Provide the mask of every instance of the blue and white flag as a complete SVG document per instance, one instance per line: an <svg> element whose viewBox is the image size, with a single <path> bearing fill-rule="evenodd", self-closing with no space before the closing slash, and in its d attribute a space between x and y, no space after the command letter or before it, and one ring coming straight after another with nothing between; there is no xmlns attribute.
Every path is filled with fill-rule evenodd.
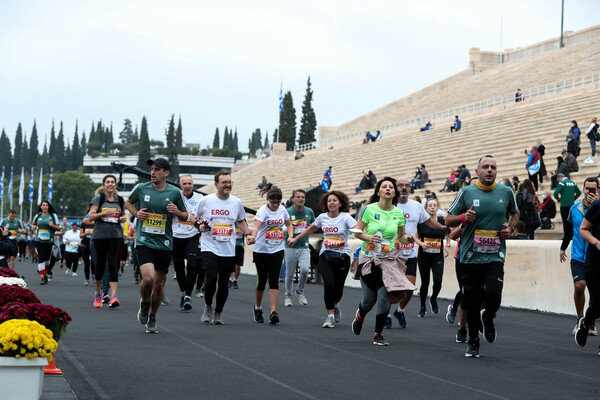
<svg viewBox="0 0 600 400"><path fill-rule="evenodd" d="M279 113L281 114L283 110L283 100L282 87L282 83L280 83L280 87L279 104Z"/></svg>
<svg viewBox="0 0 600 400"><path fill-rule="evenodd" d="M19 205L22 205L24 196L23 191L24 193L24 169L22 166L22 171L20 184L19 191Z"/></svg>
<svg viewBox="0 0 600 400"><path fill-rule="evenodd" d="M4 199L3 198L4 181L4 177L5 173L4 166L2 168L2 174L0 180L0 200Z"/></svg>
<svg viewBox="0 0 600 400"><path fill-rule="evenodd" d="M32 204L34 195L34 172L33 167L31 171L31 176L29 186L29 200L30 204Z"/></svg>
<svg viewBox="0 0 600 400"><path fill-rule="evenodd" d="M48 184L48 190L47 199L50 204L52 201L52 196L53 176L53 172L51 169L51 172Z"/></svg>
<svg viewBox="0 0 600 400"><path fill-rule="evenodd" d="M39 206L42 202L42 188L43 172L43 168L41 168L40 171L40 176L38 188L38 194L37 205Z"/></svg>
<svg viewBox="0 0 600 400"><path fill-rule="evenodd" d="M13 177L13 169L11 166L11 171L9 185L8 192L8 196L10 204L10 208L12 208L12 195Z"/></svg>

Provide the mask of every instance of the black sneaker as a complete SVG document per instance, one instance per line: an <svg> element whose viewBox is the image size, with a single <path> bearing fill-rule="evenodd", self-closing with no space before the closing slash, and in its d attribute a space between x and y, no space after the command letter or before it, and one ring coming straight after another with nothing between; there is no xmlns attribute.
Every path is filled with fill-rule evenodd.
<svg viewBox="0 0 600 400"><path fill-rule="evenodd" d="M470 358L478 358L480 357L479 353L480 345L479 338L477 338L473 340L469 340L469 343L467 351L465 355L465 357Z"/></svg>
<svg viewBox="0 0 600 400"><path fill-rule="evenodd" d="M584 347L586 344L589 331L589 328L585 325L584 318L581 318L578 323L578 328L575 334L575 341L579 346Z"/></svg>
<svg viewBox="0 0 600 400"><path fill-rule="evenodd" d="M359 310L357 309L355 317L352 323L352 330L355 335L360 335L364 321L364 317L361 320Z"/></svg>
<svg viewBox="0 0 600 400"><path fill-rule="evenodd" d="M392 327L392 321L391 317L388 316L384 324L384 329L391 329Z"/></svg>
<svg viewBox="0 0 600 400"><path fill-rule="evenodd" d="M272 325L276 325L280 322L278 314L276 311L272 311L270 314L269 319L269 324Z"/></svg>
<svg viewBox="0 0 600 400"><path fill-rule="evenodd" d="M485 309L480 311L481 322L483 329L483 334L487 342L492 343L496 340L496 330L493 322L493 318L488 317L484 315L485 313Z"/></svg>
<svg viewBox="0 0 600 400"><path fill-rule="evenodd" d="M106 292L103 296L102 301L105 304L109 303L110 299L110 298Z"/></svg>
<svg viewBox="0 0 600 400"><path fill-rule="evenodd" d="M453 306L451 303L449 306L448 304L448 311L447 309L446 319L448 323L453 324L454 324L457 311Z"/></svg>
<svg viewBox="0 0 600 400"><path fill-rule="evenodd" d="M229 289L232 288L232 283L233 285L232 280L229 280L228 283L228 287Z"/></svg>
<svg viewBox="0 0 600 400"><path fill-rule="evenodd" d="M262 314L262 309L258 309L254 308L254 321L258 323L264 323L263 312Z"/></svg>
<svg viewBox="0 0 600 400"><path fill-rule="evenodd" d="M181 296L180 302L179 305L179 310L184 310L184 296Z"/></svg>
<svg viewBox="0 0 600 400"><path fill-rule="evenodd" d="M434 299L430 298L429 301L430 308L433 314L438 314L439 312L439 307L437 301L437 299Z"/></svg>
<svg viewBox="0 0 600 400"><path fill-rule="evenodd" d="M183 310L184 310L188 311L192 309L192 304L191 299L189 296L185 296L183 302Z"/></svg>
<svg viewBox="0 0 600 400"><path fill-rule="evenodd" d="M456 335L456 342L459 343L466 343L467 341L467 329L465 328L459 328Z"/></svg>
<svg viewBox="0 0 600 400"><path fill-rule="evenodd" d="M398 308L393 314L397 319L399 324L402 328L406 328L407 324L405 316L405 313L402 311L398 311Z"/></svg>
<svg viewBox="0 0 600 400"><path fill-rule="evenodd" d="M238 282L239 281L235 280L233 282L233 289L239 289Z"/></svg>
<svg viewBox="0 0 600 400"><path fill-rule="evenodd" d="M426 317L426 314L427 312L425 307L421 307L420 310L420 311L417 316L420 318L422 318Z"/></svg>
<svg viewBox="0 0 600 400"><path fill-rule="evenodd" d="M375 334L373 340L373 344L379 346L389 346L389 342L380 334Z"/></svg>
<svg viewBox="0 0 600 400"><path fill-rule="evenodd" d="M154 315L149 315L148 321L146 324L146 333L158 333L158 330L156 324L156 316Z"/></svg>
<svg viewBox="0 0 600 400"><path fill-rule="evenodd" d="M146 324L148 321L149 314L150 310L150 302L143 302L140 298L140 304L137 316L138 321L142 324Z"/></svg>

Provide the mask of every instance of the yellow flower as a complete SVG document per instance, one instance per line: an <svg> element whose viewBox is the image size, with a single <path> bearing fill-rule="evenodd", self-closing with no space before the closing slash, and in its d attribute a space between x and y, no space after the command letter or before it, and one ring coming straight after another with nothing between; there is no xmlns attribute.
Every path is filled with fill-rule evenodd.
<svg viewBox="0 0 600 400"><path fill-rule="evenodd" d="M23 356L29 359L39 357L47 357L50 362L52 359L52 353L56 351L57 347L57 343L54 339L51 331L38 323L34 321L19 319L13 319L0 324L0 356L4 356L19 357Z"/></svg>

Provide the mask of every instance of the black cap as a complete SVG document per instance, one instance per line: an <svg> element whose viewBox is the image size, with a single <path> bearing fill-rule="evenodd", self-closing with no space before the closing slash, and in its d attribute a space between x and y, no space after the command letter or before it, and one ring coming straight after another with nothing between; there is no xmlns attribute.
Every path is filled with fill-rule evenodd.
<svg viewBox="0 0 600 400"><path fill-rule="evenodd" d="M147 164L151 166L154 165L159 168L170 171L171 169L170 163L165 159L163 158L157 158L153 160L151 159L147 160Z"/></svg>
<svg viewBox="0 0 600 400"><path fill-rule="evenodd" d="M80 225L76 222L74 222L70 225L73 226L78 226Z"/></svg>

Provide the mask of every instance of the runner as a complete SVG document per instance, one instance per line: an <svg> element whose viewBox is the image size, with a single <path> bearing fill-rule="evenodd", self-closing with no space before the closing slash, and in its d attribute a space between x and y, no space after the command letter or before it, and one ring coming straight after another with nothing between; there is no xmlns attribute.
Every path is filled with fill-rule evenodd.
<svg viewBox="0 0 600 400"><path fill-rule="evenodd" d="M574 335L578 328L579 320L584 317L585 293L586 286L585 273L585 260L588 244L581 236L580 229L584 217L592 204L599 199L598 193L599 185L599 180L595 177L588 177L584 182L583 192L584 196L583 200L576 203L569 209L567 220L569 221L571 229L566 230L560 249L560 263L567 261L566 251L572 239L571 252L571 260L570 262L574 285L574 300L577 316L577 321L572 332ZM597 331L594 323L590 328L589 333L592 335L597 335Z"/></svg>
<svg viewBox="0 0 600 400"><path fill-rule="evenodd" d="M298 242L292 247L289 244L287 235L286 234L285 249L286 270L285 285L285 295L284 306L292 306L292 300L293 282L297 265L299 268L299 272L297 288L295 293L298 298L299 304L306 306L308 302L304 293L304 288L307 281L310 267L310 252L308 240L306 236ZM295 237L299 235L309 226L315 221L314 213L312 209L305 207L305 201L306 193L301 188L293 191L292 197L293 205L287 209L292 223Z"/></svg>
<svg viewBox="0 0 600 400"><path fill-rule="evenodd" d="M116 190L116 177L110 174L103 177L101 192L92 199L89 215L89 221L94 222L93 243L96 254L96 289L94 303L94 307L98 308L102 307L103 292L102 287L102 282L105 270L108 266L109 282L111 297L108 303L108 308L115 308L121 305L116 295L118 286L118 253L123 235L123 231L120 223L126 219L123 199Z"/></svg>
<svg viewBox="0 0 600 400"><path fill-rule="evenodd" d="M164 296L164 286L172 254L173 239L172 224L174 215L181 221L188 221L188 215L180 189L165 182L171 171L170 163L165 158L147 159L147 164L151 166L151 182L141 183L135 186L125 204L129 212L137 218L135 238L136 246L136 253L142 276L140 287L141 300L139 310L137 315L138 321L146 326L146 333L159 333L156 324L156 315Z"/></svg>
<svg viewBox="0 0 600 400"><path fill-rule="evenodd" d="M84 286L88 286L90 283L90 272L95 275L95 265L91 255L90 243L94 227L94 224L89 222L89 209L86 213L88 217L83 219L85 220L81 223L80 230L81 243L79 249L80 249L80 253L84 263L84 271L85 277Z"/></svg>
<svg viewBox="0 0 600 400"><path fill-rule="evenodd" d="M18 218L16 218L16 210L12 209L8 212L8 217L3 219L0 226L6 226L9 232L9 238L12 245L13 249L12 253L10 257L10 261L9 265L12 270L15 266L15 258L18 252L18 243L17 239L19 234L25 231L22 221Z"/></svg>
<svg viewBox="0 0 600 400"><path fill-rule="evenodd" d="M236 243L235 254L236 252L235 271L231 273L229 280L228 287L235 289L239 289L238 280L239 276L241 272L241 267L243 266L245 253L244 244L244 236L242 232L237 223L235 223Z"/></svg>
<svg viewBox="0 0 600 400"><path fill-rule="evenodd" d="M78 224L75 222L70 225L72 229L64 233L62 240L65 245L65 259L67 270L72 270L72 276L75 277L77 276L77 271L79 259L79 255L81 240L81 235L78 228Z"/></svg>
<svg viewBox="0 0 600 400"><path fill-rule="evenodd" d="M417 234L417 225L426 223L429 228L434 229L447 231L447 228L442 226L436 219L432 219L419 202L409 199L411 189L409 180L404 177L400 177L396 183L400 194L397 206L404 212L405 224L404 229L408 236ZM399 251L401 256L407 259L406 264L406 276L413 285L416 283L417 263L417 252L413 241L405 244L396 241L395 245ZM407 324L404 309L407 305L412 297L412 293L408 293L398 305L396 310L393 314L402 328L406 328ZM392 328L391 314L387 317L386 328Z"/></svg>
<svg viewBox="0 0 600 400"><path fill-rule="evenodd" d="M191 294L196 280L196 255L198 251L198 243L200 234L198 230L194 225L196 219L193 213L203 196L193 191L194 184L191 175L185 175L180 178L180 186L188 214L189 218L186 220L179 220L177 217L173 218L173 261L178 285L181 292L181 297L179 307L180 310L192 310Z"/></svg>
<svg viewBox="0 0 600 400"><path fill-rule="evenodd" d="M421 285L419 290L421 307L419 312L418 317L425 317L427 313L426 308L426 303L431 274L433 277L432 293L429 301L430 309L433 314L439 314L439 307L437 301L437 297L441 289L444 267L444 258L448 256L448 250L444 248L444 238L448 235L445 231L431 228L425 223L423 224L418 224L418 236L415 240L419 246L418 255L418 265L421 281ZM425 206L426 211L432 220L437 220L442 226L445 222L443 218L437 216L438 206L437 199L431 198L426 201Z"/></svg>
<svg viewBox="0 0 600 400"><path fill-rule="evenodd" d="M363 241L356 271L353 271L353 277L361 281L363 296L352 324L352 330L355 335L359 335L368 312L377 304L373 345L388 346L389 342L383 337L382 333L389 309L391 297L402 298L407 296L416 288L405 276L406 267L398 250L390 245L396 236L399 242L404 244L414 242L414 235L407 236L404 229L405 221L403 212L396 207L400 195L394 179L389 177L384 177L377 184L366 206L361 210L356 228L361 233L355 233L355 237Z"/></svg>
<svg viewBox="0 0 600 400"><path fill-rule="evenodd" d="M18 252L19 260L20 262L27 259L27 240L29 228L29 224L22 221L23 227L23 229L18 232L17 242L18 248Z"/></svg>
<svg viewBox="0 0 600 400"><path fill-rule="evenodd" d="M257 272L257 281L255 291L254 321L260 323L264 322L262 310L262 300L267 281L269 285L270 310L269 323L274 326L280 322L277 307L279 292L279 276L284 256L284 229L286 229L289 236L293 236L293 229L288 212L285 207L281 205L283 195L280 189L271 183L267 183L258 193L263 197L266 193L267 203L258 209L254 222L254 226L248 239L248 244L254 244L253 257Z"/></svg>
<svg viewBox="0 0 600 400"><path fill-rule="evenodd" d="M331 191L324 194L319 200L319 204L323 213L319 215L311 226L296 237L287 240L292 247L314 232L319 228L323 229L324 240L320 251L318 269L323 279L324 301L328 316L322 326L324 328L332 328L341 321L341 312L337 306L341 300L346 279L350 266L350 250L348 244L349 230L356 227L356 222L347 212L349 208L349 199L345 193L338 191Z"/></svg>
<svg viewBox="0 0 600 400"><path fill-rule="evenodd" d="M233 239L234 225L237 222L244 236L248 235L248 227L245 220L246 214L241 200L231 194L233 182L228 171L223 170L215 173L214 180L217 192L204 197L199 203L195 214L199 219L194 225L202 231L201 240L201 247L203 268L205 273L205 306L201 321L207 323L213 321L215 325L223 325L222 312L228 296L228 280L230 275L235 269L235 243ZM212 303L216 292L216 306L213 311Z"/></svg>
<svg viewBox="0 0 600 400"><path fill-rule="evenodd" d="M58 236L60 253L59 257L61 262L61 270L65 263L66 259L66 255L65 251L66 247L63 241L63 237L64 233L68 232L70 229L67 217L63 217L60 226L60 231L55 233ZM67 269L65 274L69 274L71 271Z"/></svg>
<svg viewBox="0 0 600 400"><path fill-rule="evenodd" d="M38 208L37 215L33 218L32 227L36 231L35 235L35 241L36 251L38 255L38 272L40 275L40 285L48 284L48 277L47 268L49 268L51 255L54 242L54 232L60 229L58 217L55 212L51 204L47 201L43 201Z"/></svg>
<svg viewBox="0 0 600 400"><path fill-rule="evenodd" d="M483 335L490 344L496 340L496 330L493 320L500 306L503 283L506 248L505 241L511 234L519 220L519 214L514 193L504 185L496 185L497 165L493 157L488 155L479 160L476 171L479 178L477 184L462 188L450 207L446 223L450 226L464 225L461 241L461 253L460 257L463 275L463 305L467 310L467 316L469 339L466 357L479 357L479 319L483 328ZM485 309L481 310L481 300L485 301ZM507 213L510 214L509 222L505 222Z"/></svg>

